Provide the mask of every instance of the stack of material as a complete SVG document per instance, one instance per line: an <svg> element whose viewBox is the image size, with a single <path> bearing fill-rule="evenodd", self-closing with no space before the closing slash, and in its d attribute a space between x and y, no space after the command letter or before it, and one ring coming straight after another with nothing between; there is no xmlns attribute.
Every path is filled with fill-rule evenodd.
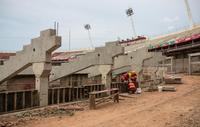
<svg viewBox="0 0 200 127"><path fill-rule="evenodd" d="M183 79L179 76L175 75L166 75L164 79L166 85L167 84L181 84L182 83L181 79Z"/></svg>
<svg viewBox="0 0 200 127"><path fill-rule="evenodd" d="M176 90L177 89L173 86L158 86L158 91L160 92L164 91L168 91L175 92Z"/></svg>
<svg viewBox="0 0 200 127"><path fill-rule="evenodd" d="M162 86L162 91L176 91L176 88L173 86Z"/></svg>

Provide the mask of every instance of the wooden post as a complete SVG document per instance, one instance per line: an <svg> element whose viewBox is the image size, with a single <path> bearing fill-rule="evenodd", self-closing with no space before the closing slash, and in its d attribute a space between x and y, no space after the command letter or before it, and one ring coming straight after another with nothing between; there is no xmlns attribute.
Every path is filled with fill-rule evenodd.
<svg viewBox="0 0 200 127"><path fill-rule="evenodd" d="M72 87L71 90L71 99L72 97L71 101L74 101L74 87Z"/></svg>
<svg viewBox="0 0 200 127"><path fill-rule="evenodd" d="M78 95L79 101L81 98L81 89L82 88L78 87Z"/></svg>
<svg viewBox="0 0 200 127"><path fill-rule="evenodd" d="M77 91L76 94L76 100L78 100L79 91L78 90L78 86L76 90Z"/></svg>
<svg viewBox="0 0 200 127"><path fill-rule="evenodd" d="M3 93L0 93L0 100L1 104L0 105L0 110L1 108L0 112L4 112L4 100L3 102L4 98Z"/></svg>
<svg viewBox="0 0 200 127"><path fill-rule="evenodd" d="M90 104L89 108L91 109L95 109L96 108L95 101L95 94L91 94L90 92L89 97Z"/></svg>
<svg viewBox="0 0 200 127"><path fill-rule="evenodd" d="M52 104L54 104L54 89L52 89Z"/></svg>
<svg viewBox="0 0 200 127"><path fill-rule="evenodd" d="M5 93L5 112L7 112L7 94L9 93Z"/></svg>
<svg viewBox="0 0 200 127"><path fill-rule="evenodd" d="M25 92L22 93L22 99L23 97L22 102L22 109L26 108L25 107L25 102L26 104L25 99Z"/></svg>
<svg viewBox="0 0 200 127"><path fill-rule="evenodd" d="M101 85L98 85L98 91L101 91ZM98 96L99 97L102 95L99 93Z"/></svg>
<svg viewBox="0 0 200 127"><path fill-rule="evenodd" d="M92 92L92 86L90 86L90 91L88 92Z"/></svg>
<svg viewBox="0 0 200 127"><path fill-rule="evenodd" d="M68 95L69 99L69 103L71 100L71 88L68 88L68 93L69 97Z"/></svg>
<svg viewBox="0 0 200 127"><path fill-rule="evenodd" d="M58 87L57 92L57 104L61 103L60 102L60 89Z"/></svg>
<svg viewBox="0 0 200 127"><path fill-rule="evenodd" d="M96 85L96 91L99 91L99 85ZM97 99L99 96L99 94L97 94Z"/></svg>
<svg viewBox="0 0 200 127"><path fill-rule="evenodd" d="M92 86L92 91L95 91L95 85Z"/></svg>
<svg viewBox="0 0 200 127"><path fill-rule="evenodd" d="M184 55L186 54L182 54L183 58L182 61L183 59L182 64L183 62L182 71L185 73L184 67L185 69L184 62Z"/></svg>
<svg viewBox="0 0 200 127"><path fill-rule="evenodd" d="M14 108L12 109L16 110L17 97L17 95L15 91L14 94Z"/></svg>
<svg viewBox="0 0 200 127"><path fill-rule="evenodd" d="M171 72L173 72L173 57L171 57Z"/></svg>
<svg viewBox="0 0 200 127"><path fill-rule="evenodd" d="M114 102L120 103L119 102L119 90L117 90L113 93L115 94L114 98Z"/></svg>
<svg viewBox="0 0 200 127"><path fill-rule="evenodd" d="M32 99L30 100L31 102L30 106L33 107L33 91L30 91L31 93L30 97L31 96L30 98Z"/></svg>
<svg viewBox="0 0 200 127"><path fill-rule="evenodd" d="M97 91L97 85L95 83L94 87L94 91Z"/></svg>
<svg viewBox="0 0 200 127"><path fill-rule="evenodd" d="M188 66L188 70L190 76L191 74L191 57L192 56L188 55L188 62L189 60Z"/></svg>
<svg viewBox="0 0 200 127"><path fill-rule="evenodd" d="M63 88L63 97L62 100L63 98L63 103L65 103L65 88Z"/></svg>
<svg viewBox="0 0 200 127"><path fill-rule="evenodd" d="M100 88L102 88L100 90L102 91L104 88L104 86L102 84ZM101 98L103 95L103 93L100 93Z"/></svg>
<svg viewBox="0 0 200 127"><path fill-rule="evenodd" d="M122 89L121 84L119 82L118 85L119 91L123 90Z"/></svg>
<svg viewBox="0 0 200 127"><path fill-rule="evenodd" d="M80 99L82 100L83 99L83 95L84 89L83 87L81 88L80 89Z"/></svg>
<svg viewBox="0 0 200 127"><path fill-rule="evenodd" d="M72 86L72 76L70 76L70 86Z"/></svg>

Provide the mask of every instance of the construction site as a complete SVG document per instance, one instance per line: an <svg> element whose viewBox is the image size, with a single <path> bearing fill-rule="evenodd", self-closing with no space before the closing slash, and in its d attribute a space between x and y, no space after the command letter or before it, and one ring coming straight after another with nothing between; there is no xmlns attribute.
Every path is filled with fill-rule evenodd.
<svg viewBox="0 0 200 127"><path fill-rule="evenodd" d="M21 51L13 52L0 52L0 127L52 127L56 126L63 127L200 127L200 25L192 23L189 11L188 13L191 26L186 29L156 37L151 39L144 36L138 36L131 39L121 40L110 42L106 42L104 46L91 49L83 50L65 51L61 52L57 51L62 45L62 37L59 36L57 28L41 30L37 37L31 39L29 45L24 45Z"/></svg>

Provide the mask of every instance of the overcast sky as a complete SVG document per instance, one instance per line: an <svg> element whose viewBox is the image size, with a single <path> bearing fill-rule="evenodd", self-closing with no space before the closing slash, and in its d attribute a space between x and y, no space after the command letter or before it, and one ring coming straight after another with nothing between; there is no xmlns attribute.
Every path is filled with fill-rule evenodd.
<svg viewBox="0 0 200 127"><path fill-rule="evenodd" d="M117 40L117 38L125 39L127 38L131 38L133 34L132 32L130 19L126 15L125 10L130 7L135 11L134 22L137 35L146 35L151 37L167 33L188 27L189 24L185 7L184 0L0 0L0 51L14 51L21 50L24 44L29 44L31 38L39 36L39 31L44 29L53 28L54 21L59 22L59 33L62 37L62 47L58 50L68 50L68 32L71 28L71 49L87 48L91 47L87 32L84 28L84 24L90 23L91 27L91 34L94 46L101 46L105 44L105 42ZM200 0L188 0L190 5L194 22L200 24Z"/></svg>

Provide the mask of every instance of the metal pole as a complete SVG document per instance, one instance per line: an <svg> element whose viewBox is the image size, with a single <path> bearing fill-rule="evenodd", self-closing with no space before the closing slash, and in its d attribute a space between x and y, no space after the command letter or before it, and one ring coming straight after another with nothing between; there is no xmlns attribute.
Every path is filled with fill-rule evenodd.
<svg viewBox="0 0 200 127"><path fill-rule="evenodd" d="M194 23L192 18L192 14L189 6L188 0L184 0L186 7L189 21L190 25L190 27L194 27Z"/></svg>
<svg viewBox="0 0 200 127"><path fill-rule="evenodd" d="M58 35L59 23L57 21L57 31L56 29L57 33L56 31L57 34L55 35Z"/></svg>
<svg viewBox="0 0 200 127"><path fill-rule="evenodd" d="M56 22L54 22L54 30L56 30Z"/></svg>
<svg viewBox="0 0 200 127"><path fill-rule="evenodd" d="M69 28L69 52L71 49L71 30Z"/></svg>
<svg viewBox="0 0 200 127"><path fill-rule="evenodd" d="M191 57L192 56L188 55L188 70L190 76L191 74Z"/></svg>
<svg viewBox="0 0 200 127"><path fill-rule="evenodd" d="M91 36L89 29L88 30L88 34L91 45L92 48L94 48Z"/></svg>
<svg viewBox="0 0 200 127"><path fill-rule="evenodd" d="M133 16L132 15L130 16L132 27L134 37L138 36L136 34L136 33L133 20Z"/></svg>

